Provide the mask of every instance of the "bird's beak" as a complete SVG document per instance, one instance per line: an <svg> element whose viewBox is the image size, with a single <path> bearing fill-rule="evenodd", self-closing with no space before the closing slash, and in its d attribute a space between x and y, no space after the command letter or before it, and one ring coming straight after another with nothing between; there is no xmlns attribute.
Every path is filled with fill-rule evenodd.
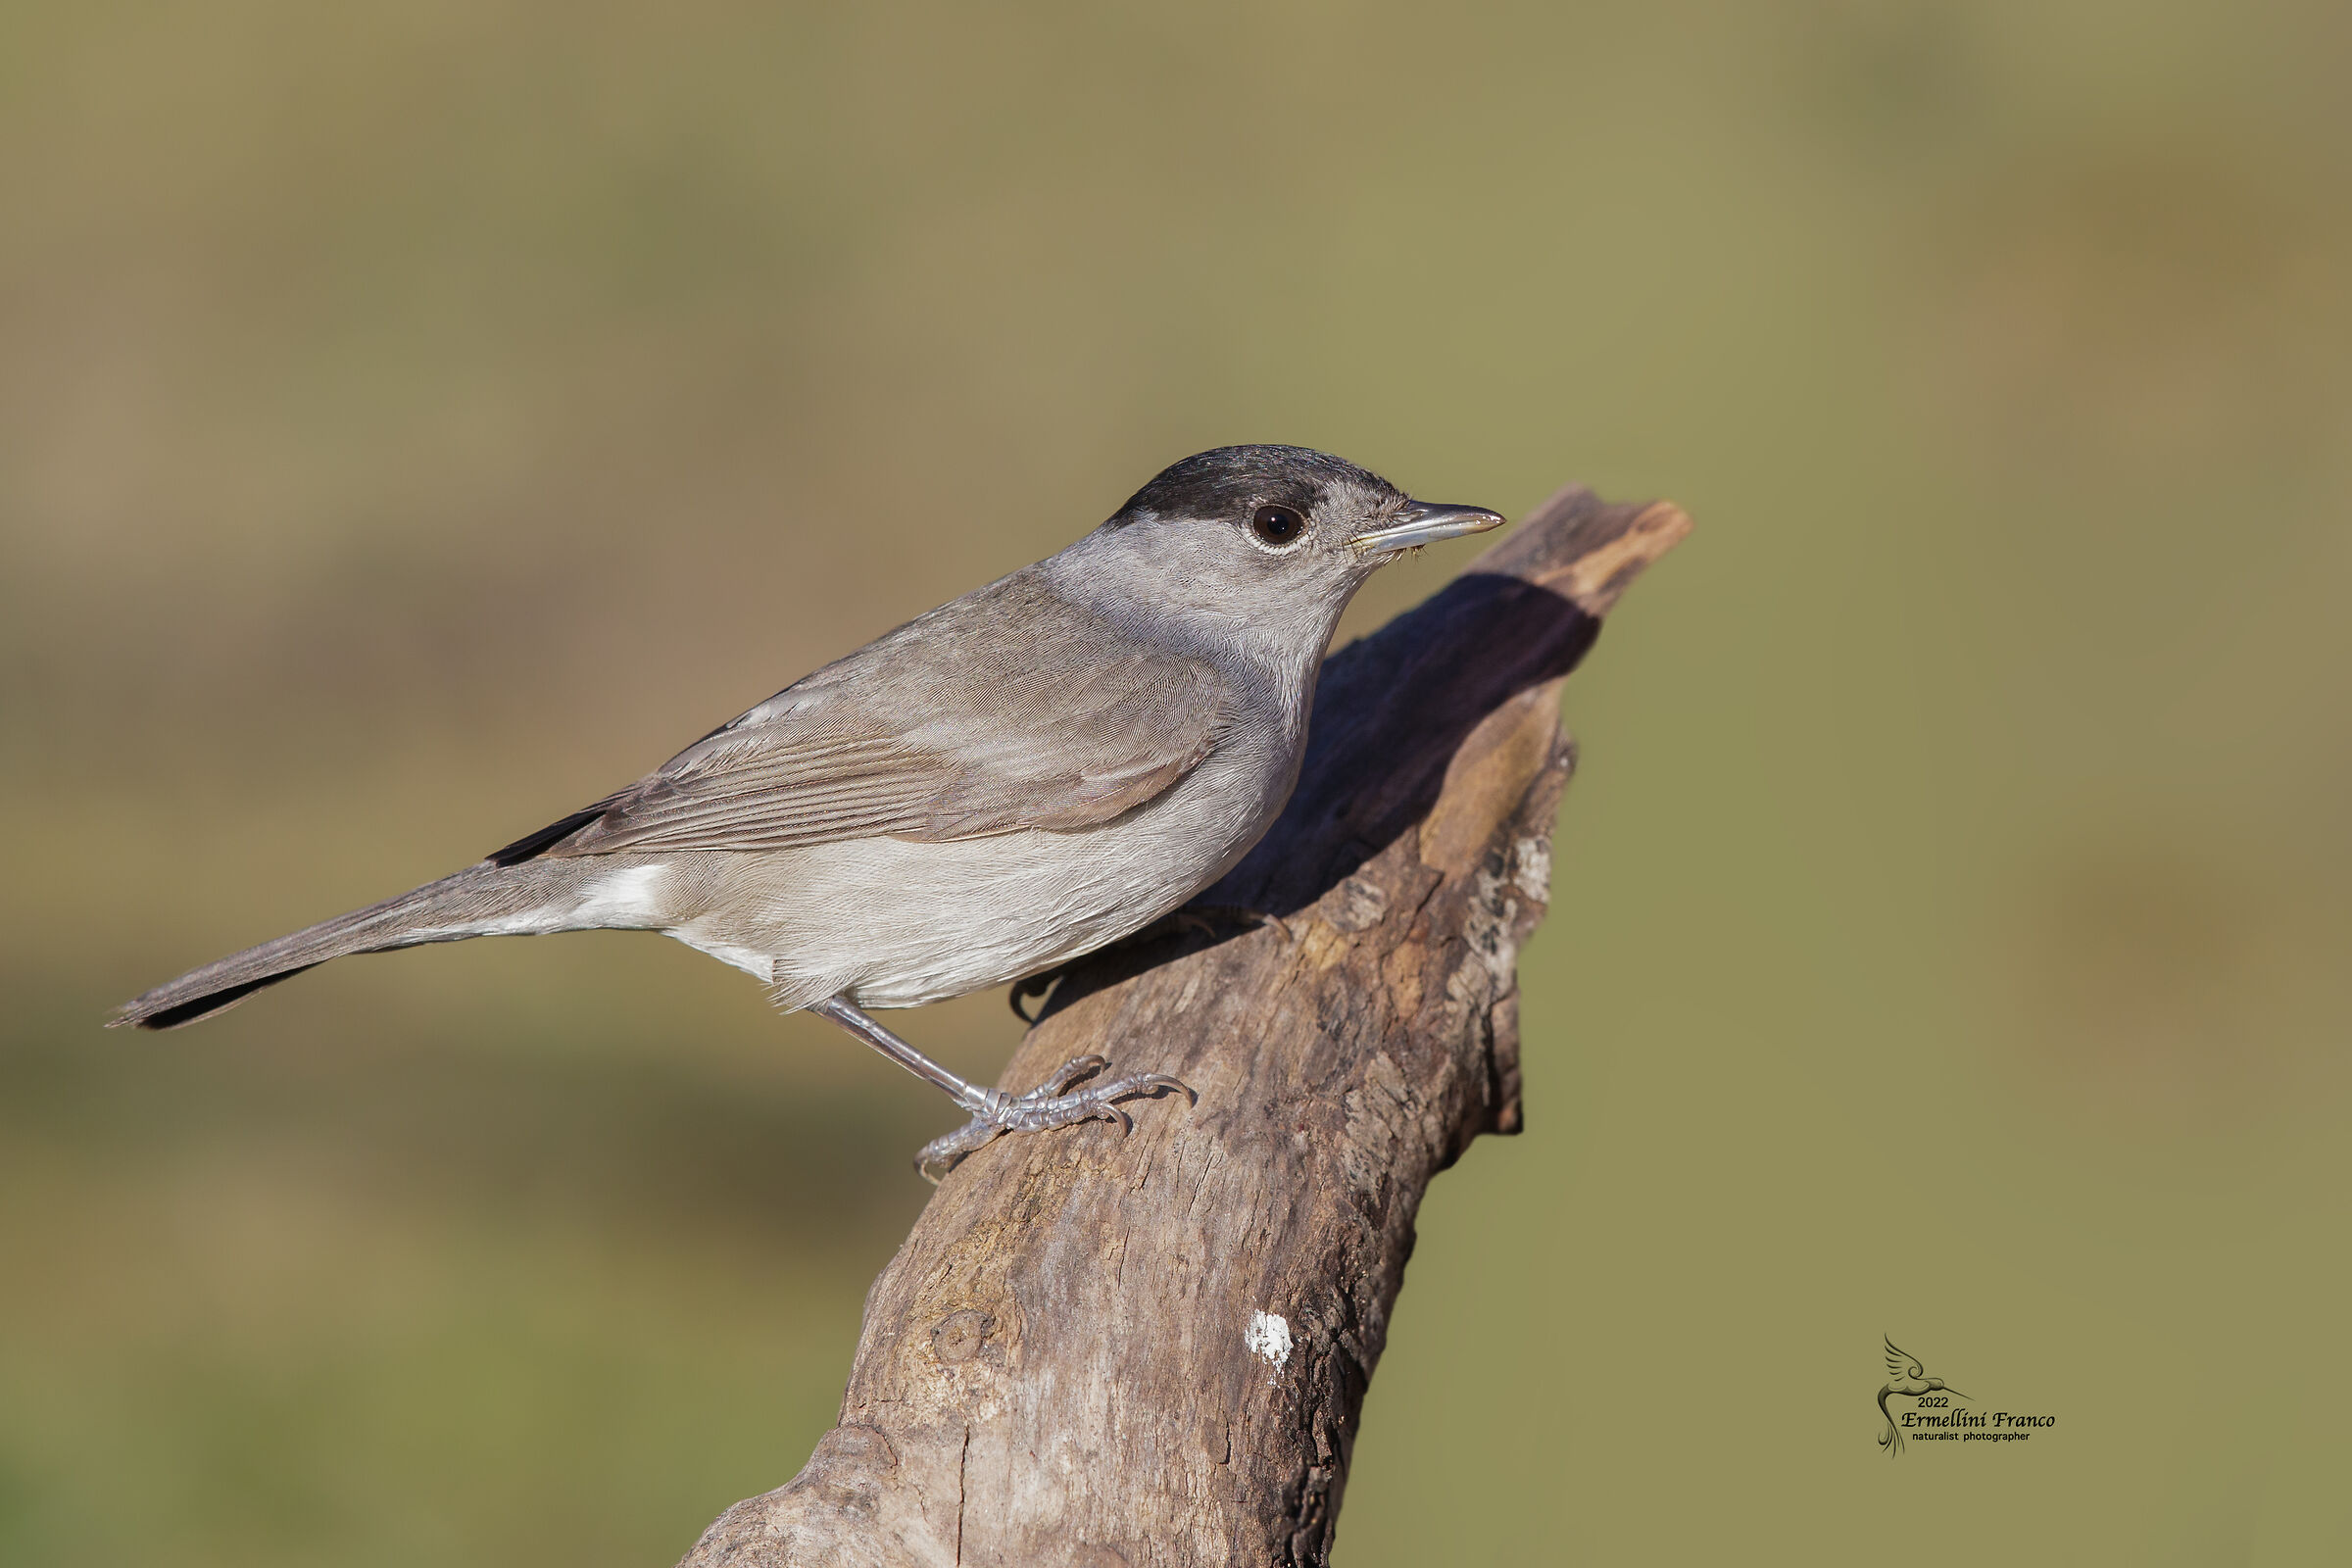
<svg viewBox="0 0 2352 1568"><path fill-rule="evenodd" d="M1968 1400L1971 1397L1954 1389L1947 1388L1941 1392L1948 1393Z"/></svg>
<svg viewBox="0 0 2352 1568"><path fill-rule="evenodd" d="M1349 542L1360 556L1387 559L1427 544L1491 530L1503 524L1506 519L1496 513L1474 507L1412 502L1384 524L1355 535Z"/></svg>

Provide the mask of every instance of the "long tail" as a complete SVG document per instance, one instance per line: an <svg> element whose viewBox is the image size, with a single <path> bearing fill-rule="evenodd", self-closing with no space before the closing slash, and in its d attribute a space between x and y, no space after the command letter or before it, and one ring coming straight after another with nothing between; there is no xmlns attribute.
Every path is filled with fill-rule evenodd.
<svg viewBox="0 0 2352 1568"><path fill-rule="evenodd" d="M521 934L564 929L572 900L566 897L578 875L569 862L536 861L510 867L483 862L376 905L348 913L207 964L126 1003L109 1023L157 1030L174 1028L220 1012L257 991L339 956L495 934Z"/></svg>

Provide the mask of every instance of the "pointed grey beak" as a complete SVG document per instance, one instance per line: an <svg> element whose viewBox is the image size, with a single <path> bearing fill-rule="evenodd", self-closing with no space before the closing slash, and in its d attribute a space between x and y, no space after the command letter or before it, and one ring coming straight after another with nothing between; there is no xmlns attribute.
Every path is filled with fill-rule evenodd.
<svg viewBox="0 0 2352 1568"><path fill-rule="evenodd" d="M1473 507L1412 502L1385 525L1357 534L1350 542L1359 555L1388 558L1430 543L1487 531L1503 524L1506 519L1494 512Z"/></svg>

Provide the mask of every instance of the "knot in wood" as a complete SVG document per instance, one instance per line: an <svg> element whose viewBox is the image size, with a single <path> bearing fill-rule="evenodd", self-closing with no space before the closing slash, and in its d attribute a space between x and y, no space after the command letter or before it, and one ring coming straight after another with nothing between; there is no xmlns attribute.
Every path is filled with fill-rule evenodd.
<svg viewBox="0 0 2352 1568"><path fill-rule="evenodd" d="M975 1309L966 1308L948 1314L937 1323L932 1332L933 1353L942 1362L956 1363L968 1360L980 1350L988 1336L997 1327L994 1315Z"/></svg>

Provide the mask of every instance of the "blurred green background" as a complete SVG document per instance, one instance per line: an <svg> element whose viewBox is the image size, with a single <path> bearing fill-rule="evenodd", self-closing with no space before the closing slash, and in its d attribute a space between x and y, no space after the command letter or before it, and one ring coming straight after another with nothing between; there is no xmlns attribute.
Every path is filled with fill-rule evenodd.
<svg viewBox="0 0 2352 1568"><path fill-rule="evenodd" d="M19 1564L667 1563L724 1504L789 1478L834 1411L864 1288L927 1195L907 1157L952 1112L897 1070L682 947L622 935L466 946L335 966L188 1034L100 1035L112 1004L199 960L437 875L615 785L828 657L1083 532L1164 462L1227 440L1325 446L1425 494L1522 512L1566 479L1688 506L1701 531L1633 593L1566 699L1587 759L1562 821L1556 908L1524 961L1528 1135L1484 1143L1435 1188L1349 1483L1344 1568L1439 1562L2291 1563L2352 1560L2337 1361L2346 1315L2352 947L2352 13L2339 5L1972 4L659 6L23 2L0 11L0 794L12 822L0 923L0 1559ZM1883 1333L1987 1408L2059 1416L2028 1445L1876 1448ZM992 1075L1015 1033L993 995L907 1017L914 1038ZM1459 567L1465 547L1386 573L1349 622L1375 623Z"/></svg>

